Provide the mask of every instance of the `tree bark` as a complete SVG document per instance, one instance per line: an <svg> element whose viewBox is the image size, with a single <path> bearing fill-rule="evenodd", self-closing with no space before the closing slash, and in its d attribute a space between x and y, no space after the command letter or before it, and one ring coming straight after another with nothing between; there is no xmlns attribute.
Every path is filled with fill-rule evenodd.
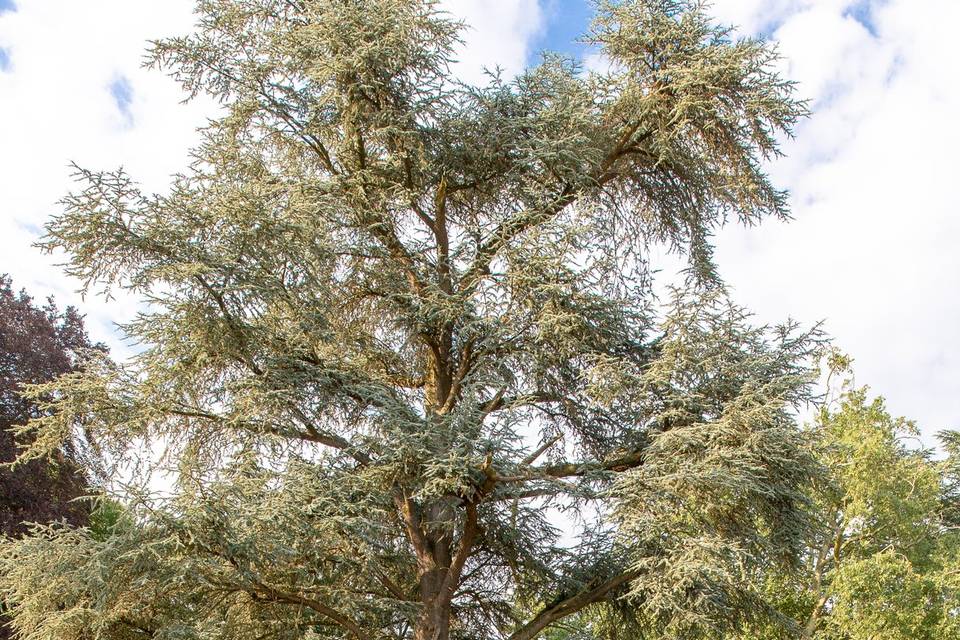
<svg viewBox="0 0 960 640"><path fill-rule="evenodd" d="M424 609L419 618L415 627L414 636L415 640L449 640L449 634L451 613L449 603L444 603L439 590L439 586L443 581L439 571L421 577L421 592L424 598Z"/></svg>

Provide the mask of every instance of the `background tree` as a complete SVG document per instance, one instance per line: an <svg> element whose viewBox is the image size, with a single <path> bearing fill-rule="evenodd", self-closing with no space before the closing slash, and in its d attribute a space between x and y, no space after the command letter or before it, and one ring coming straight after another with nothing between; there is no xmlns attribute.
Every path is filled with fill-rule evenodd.
<svg viewBox="0 0 960 640"><path fill-rule="evenodd" d="M449 68L460 27L423 0L201 0L196 33L154 44L151 62L172 72L192 94L205 92L221 100L227 113L205 129L193 163L165 195L145 195L125 174L77 170L81 186L48 228L47 248L67 251L69 273L92 285L142 292L151 307L125 328L145 348L122 368L102 361L31 392L50 399L25 458L45 455L78 422L133 461L145 445L162 446L176 483L165 497L129 492L130 515L138 523L102 540L76 529L49 528L2 548L0 585L14 606L22 637L160 638L532 638L578 611L618 617L624 628L686 637L716 633L768 610L745 576L793 557L805 529L803 486L815 472L792 411L811 395L808 359L818 339L793 327L758 328L722 294L711 260L710 234L731 218L749 224L786 215L785 198L758 168L804 110L772 68L776 56L760 41L732 41L693 0L602 1L588 36L611 61L609 72L589 72L553 54L513 80L492 75L485 87L463 85ZM655 310L647 246L656 241L690 257L692 285ZM571 524L562 532L553 524L562 512Z"/></svg>
<svg viewBox="0 0 960 640"><path fill-rule="evenodd" d="M75 370L82 352L93 348L84 328L82 318L72 306L61 312L50 299L44 307L38 307L26 292L14 292L10 278L4 274L0 279L0 463L12 463L18 454L12 429L38 416L37 404L19 396L23 385L44 383ZM86 523L90 505L75 499L88 494L90 477L77 443L67 439L48 460L30 460L14 469L0 465L0 535L22 535L30 522L64 521L76 526Z"/></svg>
<svg viewBox="0 0 960 640"><path fill-rule="evenodd" d="M30 523L61 521L76 526L87 524L91 504L79 499L89 493L92 476L77 441L67 440L45 460L35 460L10 468L18 453L12 429L25 425L39 414L36 404L21 397L22 385L44 383L75 370L82 352L93 347L85 331L81 316L71 306L61 312L51 300L39 308L25 291L14 292L10 278L0 274L0 466L0 487L0 536L19 536L25 534ZM9 638L10 631L0 613L0 638ZM0 612L5 608L0 600Z"/></svg>
<svg viewBox="0 0 960 640"><path fill-rule="evenodd" d="M818 458L830 472L814 494L821 525L807 541L803 571L789 575L769 573L767 589L782 611L794 620L802 638L821 640L911 640L960 638L960 539L956 525L957 432L945 432L939 436L947 457L938 457L918 445L916 425L904 419L890 416L881 398L868 399L867 388L848 389L836 406L823 408L814 425L818 443ZM776 629L750 629L743 638L780 637Z"/></svg>

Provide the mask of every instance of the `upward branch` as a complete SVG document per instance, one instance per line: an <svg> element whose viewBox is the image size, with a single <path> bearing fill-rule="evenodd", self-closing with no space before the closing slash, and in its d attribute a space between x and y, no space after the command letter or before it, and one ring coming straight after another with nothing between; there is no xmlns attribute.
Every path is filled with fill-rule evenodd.
<svg viewBox="0 0 960 640"><path fill-rule="evenodd" d="M608 598L611 593L639 575L634 572L626 572L613 577L594 581L595 583L588 582L582 590L575 594L561 599L548 605L535 614L529 621L509 636L506 640L531 640L552 624L582 610L588 606Z"/></svg>

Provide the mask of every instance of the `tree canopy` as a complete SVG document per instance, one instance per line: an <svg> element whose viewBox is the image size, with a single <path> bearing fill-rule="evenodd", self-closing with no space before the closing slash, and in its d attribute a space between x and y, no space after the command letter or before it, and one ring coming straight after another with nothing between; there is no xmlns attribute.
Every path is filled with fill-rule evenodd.
<svg viewBox="0 0 960 640"><path fill-rule="evenodd" d="M760 169L805 109L774 70L775 54L765 42L733 38L693 0L602 0L586 39L606 55L610 68L592 72L561 56L549 55L514 79L492 73L484 86L464 85L451 69L461 27L426 0L199 0L195 32L153 44L149 62L172 73L190 93L219 98L225 114L205 127L191 164L163 194L144 194L126 173L77 170L80 186L49 225L45 247L67 252L67 272L99 291L119 287L142 295L148 306L124 331L143 348L121 367L91 355L82 371L31 389L47 410L32 422L28 458L45 456L80 423L112 452L132 462L160 449L172 483L162 495L127 490L128 514L106 538L75 528L49 527L2 547L0 583L22 638L378 638L528 640L580 611L615 616L623 629L669 637L716 636L731 626L773 614L751 576L796 558L807 531L805 486L819 471L794 415L810 397L818 335L791 325L758 328L725 294L712 262L711 234L731 219L749 225L787 216L786 199ZM658 307L651 290L651 244L688 255L691 282Z"/></svg>

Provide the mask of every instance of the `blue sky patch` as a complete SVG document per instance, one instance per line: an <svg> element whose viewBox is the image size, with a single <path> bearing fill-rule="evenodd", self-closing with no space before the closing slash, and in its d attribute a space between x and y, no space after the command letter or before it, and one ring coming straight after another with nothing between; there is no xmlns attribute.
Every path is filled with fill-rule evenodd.
<svg viewBox="0 0 960 640"><path fill-rule="evenodd" d="M11 64L10 53L8 49L0 47L0 72L9 71Z"/></svg>
<svg viewBox="0 0 960 640"><path fill-rule="evenodd" d="M38 237L42 234L43 231L41 227L34 223L17 220L17 224L20 228L25 230L32 235Z"/></svg>
<svg viewBox="0 0 960 640"><path fill-rule="evenodd" d="M852 18L861 24L872 36L877 37L878 35L876 24L873 15L873 3L869 0L859 0L844 11L844 17Z"/></svg>
<svg viewBox="0 0 960 640"><path fill-rule="evenodd" d="M774 37L777 31L787 20L791 14L784 15L776 15L766 18L761 24L756 34L744 33L740 35L747 36L754 35L764 40L771 41L775 39ZM735 28L741 25L733 25Z"/></svg>
<svg viewBox="0 0 960 640"><path fill-rule="evenodd" d="M533 43L533 50L536 55L545 50L565 54L575 59L581 60L588 52L588 46L576 40L587 31L595 10L589 0L547 0L543 9L545 19L544 29L540 35Z"/></svg>
<svg viewBox="0 0 960 640"><path fill-rule="evenodd" d="M0 13L7 11L16 11L17 8L13 0L0 0Z"/></svg>
<svg viewBox="0 0 960 640"><path fill-rule="evenodd" d="M133 89L129 80L124 75L119 75L109 84L109 91L120 113L124 116L128 123L132 123L132 113L130 109L133 99Z"/></svg>

